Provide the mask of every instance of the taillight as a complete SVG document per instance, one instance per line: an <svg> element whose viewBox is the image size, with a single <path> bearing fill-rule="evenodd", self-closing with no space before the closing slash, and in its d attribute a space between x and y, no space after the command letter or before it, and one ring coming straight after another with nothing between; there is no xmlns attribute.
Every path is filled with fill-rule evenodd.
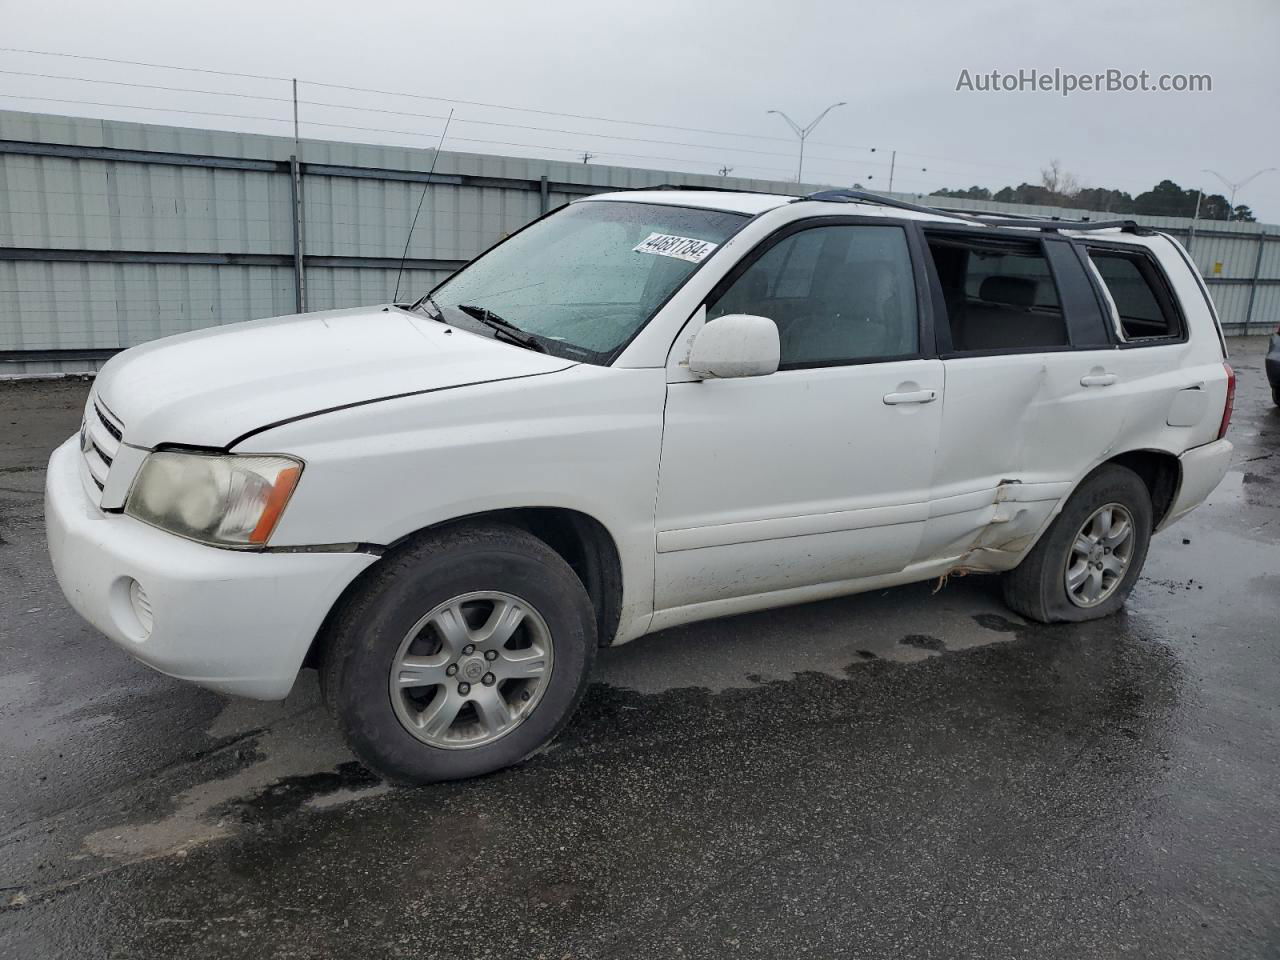
<svg viewBox="0 0 1280 960"><path fill-rule="evenodd" d="M1236 375L1229 363L1224 363L1224 368L1227 374L1227 389L1224 409L1217 439L1223 439L1229 427L1233 412L1236 387Z"/></svg>

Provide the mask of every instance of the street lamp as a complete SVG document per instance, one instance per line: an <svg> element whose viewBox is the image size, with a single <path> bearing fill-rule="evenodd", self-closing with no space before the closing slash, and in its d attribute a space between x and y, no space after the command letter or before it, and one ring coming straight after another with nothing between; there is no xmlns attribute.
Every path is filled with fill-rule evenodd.
<svg viewBox="0 0 1280 960"><path fill-rule="evenodd" d="M806 126L799 125L783 112L779 110L768 110L767 113L780 115L797 136L800 143L797 182L801 182L802 177L804 150L804 144L807 137L827 114L834 108L846 105L846 102L838 102L829 106L824 110L810 123Z"/></svg>
<svg viewBox="0 0 1280 960"><path fill-rule="evenodd" d="M1275 167L1260 170L1241 181L1233 183L1216 171L1203 168L1201 172L1209 173L1217 177L1230 190L1228 221L1234 217L1235 205L1234 201L1237 190L1245 186L1263 173L1275 171Z"/></svg>

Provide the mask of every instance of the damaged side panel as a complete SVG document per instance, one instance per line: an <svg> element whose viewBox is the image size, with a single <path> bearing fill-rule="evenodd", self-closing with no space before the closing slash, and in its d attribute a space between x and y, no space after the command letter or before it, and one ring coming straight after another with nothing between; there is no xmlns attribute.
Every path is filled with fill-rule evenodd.
<svg viewBox="0 0 1280 960"><path fill-rule="evenodd" d="M930 516L917 559L942 556L958 557L958 564L982 570L1004 570L1014 566L1079 479L1082 466L1096 462L1100 452L1110 449L1123 432L1126 416L1115 395L1081 386L1080 379L1095 367L1106 364L1110 350L952 357L946 360L946 395Z"/></svg>

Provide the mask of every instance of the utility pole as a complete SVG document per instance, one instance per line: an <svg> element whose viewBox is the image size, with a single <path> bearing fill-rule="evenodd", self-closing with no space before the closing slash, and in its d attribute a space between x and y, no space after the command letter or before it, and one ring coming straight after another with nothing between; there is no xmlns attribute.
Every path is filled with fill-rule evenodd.
<svg viewBox="0 0 1280 960"><path fill-rule="evenodd" d="M1213 174L1230 190L1228 220L1234 219L1235 211L1235 198L1237 190L1243 187L1264 173L1274 171L1278 168L1273 167L1260 170L1241 181L1233 183L1216 171L1204 168L1201 172Z"/></svg>
<svg viewBox="0 0 1280 960"><path fill-rule="evenodd" d="M896 163L896 148L891 153L890 172L889 170L887 192L892 192ZM927 172L927 167L921 167L919 172ZM873 147L869 151L875 153L877 148ZM874 179L874 175L868 175L867 179Z"/></svg>
<svg viewBox="0 0 1280 960"><path fill-rule="evenodd" d="M592 159L597 155L591 153L587 151L584 151L581 156L581 163L586 164Z"/></svg>
<svg viewBox="0 0 1280 960"><path fill-rule="evenodd" d="M799 140L799 160L796 180L798 184L802 179L804 152L804 143L808 136L831 110L847 104L843 101L834 103L821 112L813 121L806 126L800 126L781 110L768 110L767 113L779 115L795 133Z"/></svg>
<svg viewBox="0 0 1280 960"><path fill-rule="evenodd" d="M720 176L725 177L735 168L725 165L723 165L718 172Z"/></svg>

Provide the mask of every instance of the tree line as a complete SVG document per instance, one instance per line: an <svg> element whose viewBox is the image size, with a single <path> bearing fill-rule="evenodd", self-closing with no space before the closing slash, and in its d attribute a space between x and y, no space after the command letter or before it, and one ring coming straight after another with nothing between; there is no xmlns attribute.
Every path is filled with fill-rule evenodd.
<svg viewBox="0 0 1280 960"><path fill-rule="evenodd" d="M1021 183L1017 187L1006 186L994 192L984 187L972 186L966 189L938 189L931 196L1026 204L1071 207L1112 213L1183 217L1193 217L1199 202L1199 218L1209 220L1231 220L1255 222L1256 217L1247 205L1239 204L1233 208L1225 196L1182 187L1171 180L1164 179L1150 189L1135 196L1120 190L1081 186L1074 175L1062 171L1057 161L1052 161L1041 173L1040 184Z"/></svg>

